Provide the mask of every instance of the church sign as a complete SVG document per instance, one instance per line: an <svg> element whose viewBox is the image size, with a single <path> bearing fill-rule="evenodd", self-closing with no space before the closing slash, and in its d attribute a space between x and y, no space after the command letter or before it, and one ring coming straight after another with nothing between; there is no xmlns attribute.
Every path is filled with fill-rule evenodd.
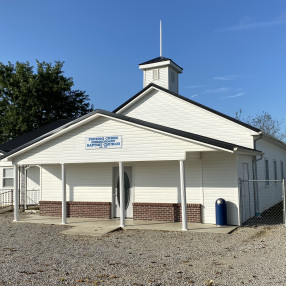
<svg viewBox="0 0 286 286"><path fill-rule="evenodd" d="M85 148L86 150L103 149L109 149L122 148L122 137L121 135L119 136L102 136L90 137L86 138L85 144Z"/></svg>

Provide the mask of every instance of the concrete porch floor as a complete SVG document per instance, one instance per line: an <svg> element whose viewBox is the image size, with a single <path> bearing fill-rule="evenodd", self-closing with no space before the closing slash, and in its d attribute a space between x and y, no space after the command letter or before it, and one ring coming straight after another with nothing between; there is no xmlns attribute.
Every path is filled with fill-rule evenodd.
<svg viewBox="0 0 286 286"><path fill-rule="evenodd" d="M121 229L119 225L120 223L119 219L104 219L82 218L67 218L67 226L70 226L70 228L62 231L63 234L80 235L98 236L102 236L108 233L116 230ZM123 230L145 230L168 231L181 231L182 222L170 222L148 221L134 220L130 219L126 219L126 225ZM197 232L214 233L227 234L231 232L237 228L237 226L216 227L216 225L210 224L192 223L188 223L188 231ZM42 216L35 214L27 215L18 222L23 223L35 223L46 224L61 225L61 218L55 217Z"/></svg>

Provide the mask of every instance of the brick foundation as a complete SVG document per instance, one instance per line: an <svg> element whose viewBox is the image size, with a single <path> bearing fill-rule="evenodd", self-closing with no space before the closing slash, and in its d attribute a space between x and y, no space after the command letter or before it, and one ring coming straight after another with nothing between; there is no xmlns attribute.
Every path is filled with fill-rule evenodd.
<svg viewBox="0 0 286 286"><path fill-rule="evenodd" d="M67 202L67 217L73 217L92 218L96 218L111 219L111 202ZM59 201L40 201L39 206L40 204L40 215L45 216L54 216L59 217L63 214L61 213L62 209L62 203Z"/></svg>
<svg viewBox="0 0 286 286"><path fill-rule="evenodd" d="M181 221L181 204L175 203L133 203L133 220L147 220L164 221L168 221L177 222ZM194 223L202 223L201 214L201 204L187 204L187 221Z"/></svg>
<svg viewBox="0 0 286 286"><path fill-rule="evenodd" d="M181 222L181 204L173 203L133 203L133 220L145 220L164 221ZM67 202L67 217L97 218L111 219L111 202ZM61 201L40 201L40 215L45 216L50 216L61 217L62 205ZM187 204L187 221L195 223L201 223L201 204Z"/></svg>

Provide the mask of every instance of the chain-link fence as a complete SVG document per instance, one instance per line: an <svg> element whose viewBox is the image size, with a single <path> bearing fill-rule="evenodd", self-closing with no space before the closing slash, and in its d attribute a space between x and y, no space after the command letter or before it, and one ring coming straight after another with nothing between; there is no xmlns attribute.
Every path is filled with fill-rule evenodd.
<svg viewBox="0 0 286 286"><path fill-rule="evenodd" d="M239 182L240 212L239 216L241 225L267 225L280 224L285 223L285 180L240 180Z"/></svg>

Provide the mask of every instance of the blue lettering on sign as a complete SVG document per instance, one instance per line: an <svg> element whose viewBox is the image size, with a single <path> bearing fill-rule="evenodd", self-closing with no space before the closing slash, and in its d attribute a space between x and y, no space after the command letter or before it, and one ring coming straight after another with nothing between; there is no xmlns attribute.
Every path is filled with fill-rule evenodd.
<svg viewBox="0 0 286 286"><path fill-rule="evenodd" d="M98 149L107 149L122 148L122 137L121 135L119 136L112 136L92 137L86 138L86 144L85 149L89 150Z"/></svg>

